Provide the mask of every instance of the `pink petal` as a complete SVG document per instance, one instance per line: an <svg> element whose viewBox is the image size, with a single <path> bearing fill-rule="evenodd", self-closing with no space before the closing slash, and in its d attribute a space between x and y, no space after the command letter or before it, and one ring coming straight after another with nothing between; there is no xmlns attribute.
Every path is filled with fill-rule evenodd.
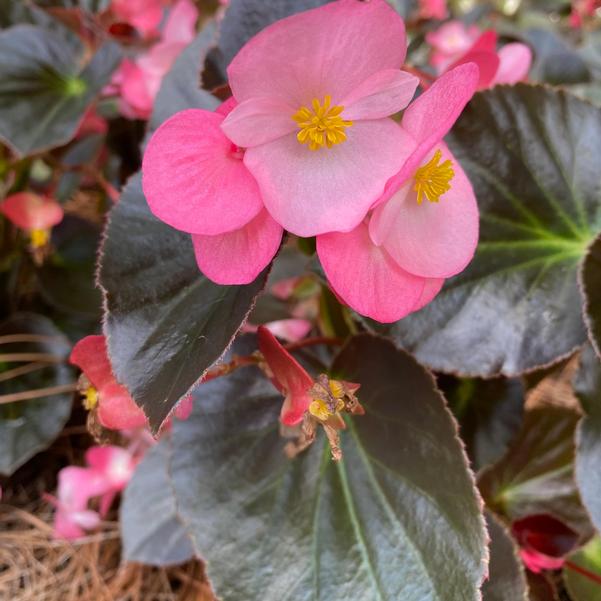
<svg viewBox="0 0 601 601"><path fill-rule="evenodd" d="M490 87L493 83L499 67L500 61L496 52L492 51L470 51L450 66L450 68L455 68L464 64L476 64L479 70L479 79L477 89L481 90Z"/></svg>
<svg viewBox="0 0 601 601"><path fill-rule="evenodd" d="M308 393L313 384L313 380L300 364L282 346L265 326L258 326L258 341L260 350L273 375L273 383L286 397L282 409L280 419L285 425L294 425L300 422L312 399Z"/></svg>
<svg viewBox="0 0 601 601"><path fill-rule="evenodd" d="M363 222L353 231L346 233L333 233L317 236L317 252L331 287L348 305L361 314L384 323L397 321L411 312L421 298L424 287L424 279L407 273L396 264L384 249L373 244L370 238L367 225Z"/></svg>
<svg viewBox="0 0 601 601"><path fill-rule="evenodd" d="M72 351L70 357L70 362L80 368L85 375L94 387L98 390L102 389L107 385L115 382L115 380L109 360L105 336L92 335L84 338L77 342Z"/></svg>
<svg viewBox="0 0 601 601"><path fill-rule="evenodd" d="M169 42L178 42L185 46L193 40L196 32L196 23L199 15L198 10L191 0L178 0L170 11L162 33L162 40Z"/></svg>
<svg viewBox="0 0 601 601"><path fill-rule="evenodd" d="M192 395L186 395L178 404L174 412L177 419L184 421L188 419L192 412L193 408L193 399Z"/></svg>
<svg viewBox="0 0 601 601"><path fill-rule="evenodd" d="M264 324L269 331L277 337L288 342L295 342L303 339L309 332L312 328L312 324L309 320L291 318L289 319L277 320Z"/></svg>
<svg viewBox="0 0 601 601"><path fill-rule="evenodd" d="M532 53L530 49L527 45L519 43L510 43L501 48L498 52L500 63L494 81L495 84L514 84L526 79L532 62Z"/></svg>
<svg viewBox="0 0 601 601"><path fill-rule="evenodd" d="M215 112L226 117L237 105L236 99L232 96L221 103L215 110Z"/></svg>
<svg viewBox="0 0 601 601"><path fill-rule="evenodd" d="M72 466L61 469L58 475L57 500L58 506L64 508L69 511L80 511L86 509L89 499L105 493L109 486L105 478L97 472L88 468L84 468Z"/></svg>
<svg viewBox="0 0 601 601"><path fill-rule="evenodd" d="M56 200L28 192L19 192L6 197L0 205L0 212L15 225L20 228L26 230L48 229L62 221L64 214L62 207Z"/></svg>
<svg viewBox="0 0 601 601"><path fill-rule="evenodd" d="M55 539L75 540L84 536L85 532L81 526L77 522L73 520L70 513L62 509L58 509L55 514L54 521L53 535Z"/></svg>
<svg viewBox="0 0 601 601"><path fill-rule="evenodd" d="M147 146L143 161L143 189L152 212L161 220L177 229L194 234L214 235L238 229L255 217L263 207L256 183L240 159L231 143L221 131L222 115L204 110L190 109L178 113L162 124L153 135Z"/></svg>
<svg viewBox="0 0 601 601"><path fill-rule="evenodd" d="M99 389L98 418L100 422L105 428L113 430L126 430L144 427L147 425L147 418L142 409L137 405L128 392L123 386L115 381L106 385Z"/></svg>
<svg viewBox="0 0 601 601"><path fill-rule="evenodd" d="M343 117L350 120L367 119L377 119L389 116L399 111L407 106L413 97L419 82L418 78L408 73L395 69L387 69L375 73L369 77L351 92L341 103L345 108Z"/></svg>
<svg viewBox="0 0 601 601"><path fill-rule="evenodd" d="M479 72L477 66L473 64L466 64L455 68L441 76L431 87L418 98L405 110L402 121L402 126L415 141L413 150L398 173L391 178L387 184L385 192L378 201L379 204L390 198L414 173L428 153L441 141L451 128L474 93L478 84Z"/></svg>
<svg viewBox="0 0 601 601"><path fill-rule="evenodd" d="M253 219L243 227L235 231L213 236L205 236L193 235L192 237L197 263L203 274L216 283L224 285L240 285L252 282L274 257L280 246L283 233L282 227L272 219L267 211L263 210Z"/></svg>
<svg viewBox="0 0 601 601"><path fill-rule="evenodd" d="M158 85L160 85L160 78L143 70L139 65L127 59L123 61L120 69L123 77L120 91L122 99L133 113L134 118L148 119L152 111L154 97L150 89L158 86L151 79L158 80Z"/></svg>
<svg viewBox="0 0 601 601"><path fill-rule="evenodd" d="M228 115L222 124L222 130L229 139L240 147L251 147L269 142L285 135L297 129L297 124L291 116L297 111L285 102L271 98L252 98L237 105Z"/></svg>
<svg viewBox="0 0 601 601"><path fill-rule="evenodd" d="M128 22L145 35L149 35L155 32L161 21L163 16L162 0L112 0L111 9L119 19Z"/></svg>
<svg viewBox="0 0 601 601"><path fill-rule="evenodd" d="M126 449L115 446L95 446L88 449L85 456L88 465L104 477L111 490L118 491L122 490L130 480L135 468L135 463L131 455Z"/></svg>
<svg viewBox="0 0 601 601"><path fill-rule="evenodd" d="M406 41L403 20L384 0L361 2L354 0L340 0L281 20L263 30L246 44L232 61L228 69L229 81L234 95L239 102L256 97L269 97L285 100L297 109L316 98L321 99L330 94L335 104L377 71L401 67L406 53Z"/></svg>
<svg viewBox="0 0 601 601"><path fill-rule="evenodd" d="M412 312L419 311L433 300L441 290L445 280L443 279L430 278L425 280L422 294L416 305L413 307Z"/></svg>
<svg viewBox="0 0 601 601"><path fill-rule="evenodd" d="M448 13L446 0L419 0L419 16L423 19L437 19L441 20L446 18Z"/></svg>
<svg viewBox="0 0 601 601"><path fill-rule="evenodd" d="M461 272L472 259L477 245L479 229L479 216L477 202L470 183L458 162L443 143L439 145L442 152L442 161L451 159L455 175L450 182L451 189L440 197L439 202L431 202L426 199L418 205L413 179L403 186L390 200L376 208L369 226L372 239L380 241L399 266L417 276L432 278L447 278Z"/></svg>
<svg viewBox="0 0 601 601"><path fill-rule="evenodd" d="M406 134L395 122L389 119L361 121L346 129L347 140L335 146L312 151L305 145L300 144L294 134L280 138L270 143L248 149L245 154L244 162L257 180L265 205L271 214L284 228L297 235L307 237L331 231L346 231L352 229L363 219L369 208L382 193L387 180L400 169L410 148Z"/></svg>
<svg viewBox="0 0 601 601"><path fill-rule="evenodd" d="M447 22L436 30L426 33L426 40L434 49L429 62L441 73L448 69L451 64L469 50L480 34L478 27L474 24L468 28L460 21L456 20Z"/></svg>

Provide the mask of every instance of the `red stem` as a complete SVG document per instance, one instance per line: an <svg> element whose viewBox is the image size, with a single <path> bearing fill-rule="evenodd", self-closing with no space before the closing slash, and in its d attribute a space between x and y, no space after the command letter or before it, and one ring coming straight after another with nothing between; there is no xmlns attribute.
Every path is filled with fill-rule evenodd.
<svg viewBox="0 0 601 601"><path fill-rule="evenodd" d="M568 560L563 564L568 568L576 572L594 582L601 585L601 575L597 574L579 566Z"/></svg>

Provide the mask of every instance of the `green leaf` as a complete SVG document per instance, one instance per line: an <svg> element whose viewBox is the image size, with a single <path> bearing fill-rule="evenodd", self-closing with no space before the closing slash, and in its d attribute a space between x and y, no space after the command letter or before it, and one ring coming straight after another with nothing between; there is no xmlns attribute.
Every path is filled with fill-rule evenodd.
<svg viewBox="0 0 601 601"><path fill-rule="evenodd" d="M195 260L190 235L178 231L159 221L150 212L141 188L141 178L139 173L129 181L118 203L111 213L102 252L99 282L104 292L107 310L105 327L113 369L118 380L127 387L138 405L145 411L155 433L180 399L187 394L214 362L221 357L245 320L266 280L266 271L247 286L218 286L201 275Z"/></svg>
<svg viewBox="0 0 601 601"><path fill-rule="evenodd" d="M183 563L194 557L194 550L177 512L175 499L168 471L170 438L166 436L145 454L144 459L136 468L134 475L124 492L120 510L120 521L124 559L155 566L169 566Z"/></svg>
<svg viewBox="0 0 601 601"><path fill-rule="evenodd" d="M601 153L601 110L559 90L522 84L511 87L499 86L475 96L452 131L449 144L474 186L481 214L480 242L474 260L462 274L449 280L437 298L424 309L390 326L374 325L375 329L392 337L398 344L414 353L421 362L437 370L469 376L516 375L557 361L577 349L586 339L577 280L578 265L589 243L601 228L601 200L598 157Z"/></svg>
<svg viewBox="0 0 601 601"><path fill-rule="evenodd" d="M574 552L568 557L568 561L563 570L564 581L569 592L570 598L574 601L601 601L601 538L597 535L584 547Z"/></svg>
<svg viewBox="0 0 601 601"><path fill-rule="evenodd" d="M579 425L576 441L576 477L583 502L587 508L597 530L601 530L601 474L599 468L601 464L601 365L591 346L587 345L581 356L581 364L574 382L574 390L581 403L585 413Z"/></svg>
<svg viewBox="0 0 601 601"><path fill-rule="evenodd" d="M486 513L487 525L490 538L490 554L489 577L484 583L482 589L483 601L528 601L528 592L525 572L515 544L510 534L502 524L492 514Z"/></svg>
<svg viewBox="0 0 601 601"><path fill-rule="evenodd" d="M227 10L221 25L218 48L220 52L220 62L224 70L243 45L251 38L273 22L300 12L327 4L330 0L271 0L267 3L263 0L231 0L228 4Z"/></svg>
<svg viewBox="0 0 601 601"><path fill-rule="evenodd" d="M525 390L523 384L519 379L509 379L499 378L487 380L477 379L461 379L448 376L440 376L439 383L460 426L460 433L473 466L476 471L499 460L504 454L519 430L522 422Z"/></svg>
<svg viewBox="0 0 601 601"><path fill-rule="evenodd" d="M85 48L76 35L63 29L59 32L30 25L18 25L0 33L0 56L4 57L0 65L0 137L20 155L32 154L64 144L72 138L87 108L108 81L121 57L119 47L111 42L104 44L89 61L85 63Z"/></svg>
<svg viewBox="0 0 601 601"><path fill-rule="evenodd" d="M3 360L0 364L0 394L4 395L51 387L67 385L73 382L72 370L65 363L70 352L70 345L62 333L46 318L39 315L25 313L15 315L0 325L0 337L20 335L43 336L43 340L32 342L6 342L0 345L0 355L27 354L42 354L55 356L55 362L36 367L33 362L16 362ZM33 399L0 405L0 474L9 475L34 455L48 446L59 434L70 415L73 395L72 391ZM9 370L24 367L28 365L35 369L7 379Z"/></svg>
<svg viewBox="0 0 601 601"><path fill-rule="evenodd" d="M579 415L574 411L560 407L548 406L527 411L522 429L507 453L498 463L483 472L479 480L479 485L488 507L512 521L532 514L549 513L562 521L578 532L583 533L590 532L589 520L580 500L574 477L574 434Z"/></svg>
<svg viewBox="0 0 601 601"><path fill-rule="evenodd" d="M367 415L351 418L341 440L344 457L340 463L333 462L321 431L312 447L292 461L283 454L285 440L280 436L278 418L283 399L256 368L245 368L201 386L197 410L187 421L174 424L171 471L179 509L198 550L206 560L208 575L219 597L229 601L342 600L415 601L468 601L481 598L478 590L485 573L485 535L479 500L456 431L456 426L432 378L414 359L381 339L365 335L354 338L335 360L334 373L361 383L360 397Z"/></svg>
<svg viewBox="0 0 601 601"><path fill-rule="evenodd" d="M581 288L583 299L583 305L584 317L589 333L589 338L598 356L601 357L601 236L598 236L590 246L583 262L580 274Z"/></svg>
<svg viewBox="0 0 601 601"><path fill-rule="evenodd" d="M97 320L101 315L102 296L95 284L96 256L100 238L100 231L98 226L79 218L68 215L52 232L52 241L55 251L52 255L37 272L41 293L46 301L61 311Z"/></svg>
<svg viewBox="0 0 601 601"><path fill-rule="evenodd" d="M154 103L152 116L150 122L150 129L154 130L164 121L177 112L189 108L200 108L213 111L219 104L218 99L208 92L200 88L200 75L208 50L215 41L216 29L213 22L208 22L203 29L178 57L173 66L164 78Z"/></svg>

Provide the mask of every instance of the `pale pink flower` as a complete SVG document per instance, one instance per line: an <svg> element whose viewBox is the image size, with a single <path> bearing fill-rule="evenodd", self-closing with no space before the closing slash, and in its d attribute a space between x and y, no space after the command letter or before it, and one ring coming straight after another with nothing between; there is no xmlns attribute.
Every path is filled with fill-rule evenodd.
<svg viewBox="0 0 601 601"><path fill-rule="evenodd" d="M330 4L283 19L266 28L244 46L228 67L229 83L238 104L222 123L222 130L238 147L245 148L244 163L257 181L265 206L276 221L291 232L301 236L309 236L328 231L347 231L358 224L381 193L388 178L400 168L405 141L401 131L389 117L406 106L413 96L418 79L400 70L406 54L406 41L403 21L384 0L366 2L339 0Z"/></svg>
<svg viewBox="0 0 601 601"><path fill-rule="evenodd" d="M0 212L16 226L26 232L34 249L46 246L50 239L51 228L61 222L64 216L64 212L61 206L55 199L30 192L18 192L5 198L0 205Z"/></svg>
<svg viewBox="0 0 601 601"><path fill-rule="evenodd" d="M124 22L128 23L134 27L145 37L151 36L157 33L159 25L163 16L163 0L112 0L111 5L111 9L117 19Z"/></svg>
<svg viewBox="0 0 601 601"><path fill-rule="evenodd" d="M253 281L272 259L279 248L283 233L282 227L274 221L264 207L257 184L242 160L243 154L224 134L220 127L226 115L235 104L234 100L225 102L216 112L194 109L179 112L160 126L147 145L142 167L144 192L150 208L157 217L175 228L192 234L195 256L200 269L207 277L219 284L244 284Z"/></svg>
<svg viewBox="0 0 601 601"><path fill-rule="evenodd" d="M447 17L448 13L446 0L419 0L419 17L423 19L436 19L441 20Z"/></svg>
<svg viewBox="0 0 601 601"><path fill-rule="evenodd" d="M480 35L480 31L476 25L467 26L462 22L458 20L452 20L439 27L439 28L426 34L426 41L432 48L430 63L436 68L438 73L443 72L466 52L467 52Z"/></svg>
<svg viewBox="0 0 601 601"><path fill-rule="evenodd" d="M120 90L121 98L121 111L126 117L148 119L151 114L155 98L159 90L163 77L169 70L183 49L193 40L195 33L195 25L198 18L198 11L191 0L178 0L171 10L161 33L161 41L150 48L150 50L135 60L125 59L112 82L112 86Z"/></svg>
<svg viewBox="0 0 601 601"><path fill-rule="evenodd" d="M474 193L467 177L442 140L474 93L478 82L478 68L471 63L457 67L444 75L406 109L401 124L404 133L411 142L402 168L387 184L385 192L377 202L370 218L349 233L330 233L317 237L317 253L332 288L340 298L358 312L381 322L395 321L422 307L433 299L442 286L444 279L462 271L473 257L478 238L478 210Z"/></svg>

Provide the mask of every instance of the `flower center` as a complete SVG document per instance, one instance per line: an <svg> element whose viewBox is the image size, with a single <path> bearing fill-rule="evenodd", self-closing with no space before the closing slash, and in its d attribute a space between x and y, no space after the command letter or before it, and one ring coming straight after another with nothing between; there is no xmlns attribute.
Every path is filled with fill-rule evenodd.
<svg viewBox="0 0 601 601"><path fill-rule="evenodd" d="M439 202L440 197L451 189L450 181L454 177L454 173L451 160L447 160L439 165L442 155L441 150L437 150L431 160L416 171L414 178L414 189L417 193L417 203L421 205L424 195L431 202Z"/></svg>
<svg viewBox="0 0 601 601"><path fill-rule="evenodd" d="M343 105L331 107L331 96L325 95L323 105L314 97L311 108L302 106L293 116L300 129L297 135L299 143L308 145L313 151L326 146L330 148L334 145L344 142L347 138L344 129L353 125L353 121L343 120L341 115L344 109Z"/></svg>
<svg viewBox="0 0 601 601"><path fill-rule="evenodd" d="M90 385L87 388L84 393L83 405L86 410L91 410L95 408L98 402L98 392L96 388Z"/></svg>
<svg viewBox="0 0 601 601"><path fill-rule="evenodd" d="M49 230L45 229L34 229L30 231L30 236L31 246L35 249L41 248L47 245L50 239L50 234Z"/></svg>
<svg viewBox="0 0 601 601"><path fill-rule="evenodd" d="M309 406L309 412L315 417L321 421L327 421L329 417L330 417L341 411L345 408L344 400L338 399L333 403L329 403L321 399L314 399Z"/></svg>

